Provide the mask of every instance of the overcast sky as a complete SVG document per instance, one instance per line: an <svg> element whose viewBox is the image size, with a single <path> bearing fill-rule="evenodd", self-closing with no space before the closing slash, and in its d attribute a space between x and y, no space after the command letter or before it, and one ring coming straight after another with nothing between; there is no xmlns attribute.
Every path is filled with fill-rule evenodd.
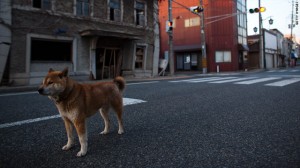
<svg viewBox="0 0 300 168"><path fill-rule="evenodd" d="M265 7L266 11L262 14L263 23L263 27L266 29L272 29L276 28L277 29L285 35L286 34L290 35L291 33L291 29L287 27L289 26L287 25L291 24L292 5L292 1L294 1L294 21L295 19L295 2L300 0L261 0L261 6ZM258 14L257 13L253 14L248 13L248 35L252 35L255 34L253 30L254 27L259 27L258 20ZM249 12L249 9L258 7L258 0L246 0L247 2L247 8ZM293 28L293 34L295 34L297 38L297 42L300 43L300 24ZM269 25L268 21L271 17L274 21L273 25ZM298 16L299 18L299 13Z"/></svg>

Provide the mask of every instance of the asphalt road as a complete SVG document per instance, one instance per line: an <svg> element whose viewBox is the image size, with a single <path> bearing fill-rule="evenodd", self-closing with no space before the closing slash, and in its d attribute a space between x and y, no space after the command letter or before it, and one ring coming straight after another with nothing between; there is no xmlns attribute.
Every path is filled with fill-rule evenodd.
<svg viewBox="0 0 300 168"><path fill-rule="evenodd" d="M146 102L124 106L124 122L125 132L122 136L117 134L117 124L114 114L110 116L112 125L110 135L100 135L104 125L99 113L90 118L88 123L89 141L88 153L85 157L77 158L76 153L81 149L77 139L74 147L69 151L61 151L62 146L67 142L67 138L62 120L57 117L58 113L54 105L48 98L41 96L34 92L0 95L0 167L122 167L233 167L300 167L300 81L300 71L280 71L239 74L233 74L210 76L193 76L189 79L162 80L143 83L129 83L123 97L142 100ZM236 84L240 82L263 78L272 78L262 82L249 84ZM268 84L282 81L295 81L283 86L273 86ZM209 83L222 80L234 80L221 83Z"/></svg>

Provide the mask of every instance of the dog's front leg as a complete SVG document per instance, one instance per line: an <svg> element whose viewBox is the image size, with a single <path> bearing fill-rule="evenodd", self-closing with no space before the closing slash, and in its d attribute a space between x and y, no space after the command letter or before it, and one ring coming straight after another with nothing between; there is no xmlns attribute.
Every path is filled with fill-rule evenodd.
<svg viewBox="0 0 300 168"><path fill-rule="evenodd" d="M71 122L68 118L64 117L63 118L67 134L68 140L67 144L65 146L64 145L62 149L64 150L68 150L72 147L74 143L73 144L74 140L73 131L73 127Z"/></svg>
<svg viewBox="0 0 300 168"><path fill-rule="evenodd" d="M88 146L88 140L87 135L86 124L84 119L80 120L76 120L74 124L79 138L80 146L81 144L81 149L77 154L78 158L79 157L86 155Z"/></svg>

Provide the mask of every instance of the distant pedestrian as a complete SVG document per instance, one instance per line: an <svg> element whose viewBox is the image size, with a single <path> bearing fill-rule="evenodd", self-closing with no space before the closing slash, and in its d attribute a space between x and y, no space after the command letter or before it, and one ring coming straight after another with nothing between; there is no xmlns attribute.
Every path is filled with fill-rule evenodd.
<svg viewBox="0 0 300 168"><path fill-rule="evenodd" d="M296 59L294 51L293 52L292 50L290 55L291 61L290 66L293 67L295 66L295 59Z"/></svg>
<svg viewBox="0 0 300 168"><path fill-rule="evenodd" d="M294 52L295 61L294 65L297 66L297 60L298 56L296 52Z"/></svg>

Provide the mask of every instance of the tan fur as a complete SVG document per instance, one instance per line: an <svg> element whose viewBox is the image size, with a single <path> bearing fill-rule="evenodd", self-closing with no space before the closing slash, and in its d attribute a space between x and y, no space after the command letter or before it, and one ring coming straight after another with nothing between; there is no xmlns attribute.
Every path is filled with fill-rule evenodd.
<svg viewBox="0 0 300 168"><path fill-rule="evenodd" d="M123 107L122 96L122 92L125 87L125 80L121 77L116 77L113 82L104 82L92 84L80 84L68 77L68 70L67 68L62 71L54 71L53 69L49 69L49 71L38 90L41 95L46 95L55 102L55 104L64 122L67 134L68 140L67 144L61 149L68 150L74 145L73 126L74 126L78 135L81 148L77 155L78 156L84 156L87 152L88 145L87 140L87 134L86 119L99 111L104 121L105 126L101 134L107 134L109 131L109 122L108 113L111 106L117 114L117 116L119 127L118 133L120 134L124 133L122 118Z"/></svg>

